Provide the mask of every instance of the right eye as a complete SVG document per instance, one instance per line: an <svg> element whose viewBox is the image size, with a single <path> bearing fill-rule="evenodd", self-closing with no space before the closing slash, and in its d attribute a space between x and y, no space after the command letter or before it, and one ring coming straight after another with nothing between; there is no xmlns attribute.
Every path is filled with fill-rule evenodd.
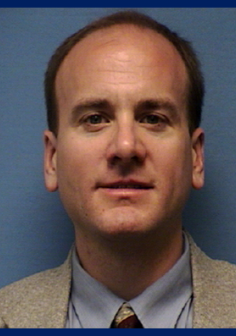
<svg viewBox="0 0 236 336"><path fill-rule="evenodd" d="M108 118L103 115L99 113L95 113L86 116L83 118L82 123L84 127L85 130L89 132L95 132L100 130L104 127L110 122Z"/></svg>
<svg viewBox="0 0 236 336"><path fill-rule="evenodd" d="M102 123L107 122L106 118L105 118L100 114L94 114L92 115L91 115L85 118L84 121L85 123L94 125Z"/></svg>

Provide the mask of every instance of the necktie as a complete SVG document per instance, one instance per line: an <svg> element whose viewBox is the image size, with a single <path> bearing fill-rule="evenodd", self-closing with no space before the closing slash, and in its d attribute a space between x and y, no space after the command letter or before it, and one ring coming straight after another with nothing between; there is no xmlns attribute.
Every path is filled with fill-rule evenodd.
<svg viewBox="0 0 236 336"><path fill-rule="evenodd" d="M111 328L143 328L142 324L141 323L138 319L136 315L133 310L129 304L125 302L122 305L118 311L111 325Z"/></svg>

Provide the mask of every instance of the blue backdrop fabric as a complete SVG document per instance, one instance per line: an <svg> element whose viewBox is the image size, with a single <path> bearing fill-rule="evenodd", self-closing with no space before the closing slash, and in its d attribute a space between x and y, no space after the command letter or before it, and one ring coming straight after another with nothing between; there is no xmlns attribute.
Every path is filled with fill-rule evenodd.
<svg viewBox="0 0 236 336"><path fill-rule="evenodd" d="M0 71L1 75L0 88L0 250L0 287L34 273L58 265L64 260L73 241L73 227L62 206L57 193L48 193L44 187L43 174L43 148L42 135L46 125L46 121L43 91L43 82L44 72L49 58L55 49L66 37L94 19L123 8L0 8ZM202 64L206 85L206 95L203 113L202 126L206 133L205 153L206 179L205 187L201 190L192 193L184 214L184 225L190 232L200 247L212 257L236 263L236 208L235 204L236 194L236 41L236 8L135 8L165 24L193 43Z"/></svg>

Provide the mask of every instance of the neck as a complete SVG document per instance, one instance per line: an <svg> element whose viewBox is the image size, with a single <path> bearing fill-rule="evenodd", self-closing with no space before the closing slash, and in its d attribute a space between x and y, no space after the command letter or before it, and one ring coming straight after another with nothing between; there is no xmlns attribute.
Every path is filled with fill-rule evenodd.
<svg viewBox="0 0 236 336"><path fill-rule="evenodd" d="M140 237L135 236L131 237L125 237L99 238L92 239L78 233L76 235L76 247L82 266L89 274L108 288L115 294L125 300L130 300L140 294L149 286L165 274L176 262L180 257L182 253L182 230L179 229L175 231L171 230L168 233L155 235L151 234L150 236Z"/></svg>

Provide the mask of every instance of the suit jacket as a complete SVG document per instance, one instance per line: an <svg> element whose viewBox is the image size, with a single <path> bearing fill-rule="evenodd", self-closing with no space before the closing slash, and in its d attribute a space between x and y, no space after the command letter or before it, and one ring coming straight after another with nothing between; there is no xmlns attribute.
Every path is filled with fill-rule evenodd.
<svg viewBox="0 0 236 336"><path fill-rule="evenodd" d="M64 328L66 322L71 283L71 256L70 253L64 264L56 268L38 273L9 285L0 290L0 328ZM219 261L213 260L208 257L198 248L189 236L190 244L192 273L193 279L194 306L193 309L193 328L236 328L236 266L224 261Z"/></svg>

